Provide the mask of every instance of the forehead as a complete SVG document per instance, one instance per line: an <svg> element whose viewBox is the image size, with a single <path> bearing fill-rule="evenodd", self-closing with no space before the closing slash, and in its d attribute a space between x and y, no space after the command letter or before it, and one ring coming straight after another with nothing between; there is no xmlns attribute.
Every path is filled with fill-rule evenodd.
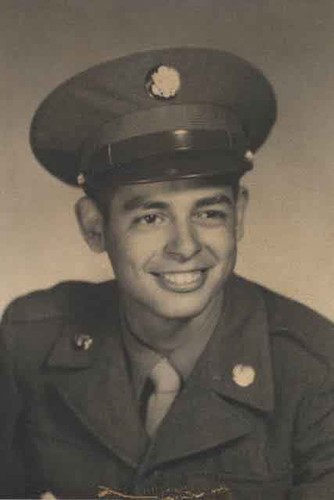
<svg viewBox="0 0 334 500"><path fill-rule="evenodd" d="M212 196L216 194L223 194L227 197L232 200L233 196L233 192L232 187L228 185L221 180L213 179L202 179L183 179L168 181L128 185L121 186L116 189L113 195L112 204L125 207L129 209L137 207L142 202L152 200L163 201L167 203L172 203L178 200L186 201L190 203L194 202L203 197Z"/></svg>

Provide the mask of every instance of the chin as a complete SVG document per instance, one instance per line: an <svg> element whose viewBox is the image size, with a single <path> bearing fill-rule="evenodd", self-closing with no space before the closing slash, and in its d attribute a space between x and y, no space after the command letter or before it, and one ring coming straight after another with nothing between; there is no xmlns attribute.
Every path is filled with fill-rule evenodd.
<svg viewBox="0 0 334 500"><path fill-rule="evenodd" d="M151 311L158 316L167 319L190 319L199 315L203 311L210 301L210 298L204 297L199 298L190 293L188 294L173 294L173 296L165 298L163 301L159 301L155 300L150 306Z"/></svg>

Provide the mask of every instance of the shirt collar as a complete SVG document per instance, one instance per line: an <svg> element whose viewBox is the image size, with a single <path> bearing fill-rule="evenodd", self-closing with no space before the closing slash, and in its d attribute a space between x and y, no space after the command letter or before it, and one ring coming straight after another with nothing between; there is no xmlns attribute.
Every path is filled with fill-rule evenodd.
<svg viewBox="0 0 334 500"><path fill-rule="evenodd" d="M178 373L184 382L189 376L205 348L215 329L220 318L210 318L210 323L207 323L200 328L196 328L186 331L182 338L182 342L167 356L158 353L142 342L132 333L124 315L122 321L122 329L124 346L130 361L130 369L132 381L136 397L139 398L147 378L156 364L165 356Z"/></svg>
<svg viewBox="0 0 334 500"><path fill-rule="evenodd" d="M144 387L145 382L155 365L159 362L162 357L148 346L141 342L140 342L138 338L134 336L129 327L123 314L122 319L122 336L125 350L130 362L130 371L132 383L135 393L136 399L139 399L140 396Z"/></svg>

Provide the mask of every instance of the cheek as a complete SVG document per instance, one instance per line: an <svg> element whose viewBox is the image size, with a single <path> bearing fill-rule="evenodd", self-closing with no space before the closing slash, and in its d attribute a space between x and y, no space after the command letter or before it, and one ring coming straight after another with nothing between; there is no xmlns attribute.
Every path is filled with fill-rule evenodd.
<svg viewBox="0 0 334 500"><path fill-rule="evenodd" d="M211 253L215 257L217 261L223 261L234 255L236 248L236 241L235 232L233 227L222 227L214 230L208 230L202 233L201 238L203 246L208 249Z"/></svg>
<svg viewBox="0 0 334 500"><path fill-rule="evenodd" d="M160 248L163 241L162 235L154 233L154 234L142 232L131 232L131 230L120 230L115 227L114 231L110 231L108 235L108 254L116 274L125 274L130 271L140 271L153 256L160 252Z"/></svg>

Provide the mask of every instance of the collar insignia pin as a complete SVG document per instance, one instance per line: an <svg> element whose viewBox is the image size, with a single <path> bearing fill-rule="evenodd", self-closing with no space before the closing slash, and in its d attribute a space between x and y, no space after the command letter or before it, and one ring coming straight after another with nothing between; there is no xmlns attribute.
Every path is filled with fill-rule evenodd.
<svg viewBox="0 0 334 500"><path fill-rule="evenodd" d="M255 371L253 367L248 365L237 364L233 369L232 374L233 381L239 386L242 387L247 387L254 383L255 377Z"/></svg>
<svg viewBox="0 0 334 500"><path fill-rule="evenodd" d="M79 350L83 350L86 351L90 349L93 343L93 339L90 335L86 334L80 334L75 336L73 340L74 342L74 347Z"/></svg>

